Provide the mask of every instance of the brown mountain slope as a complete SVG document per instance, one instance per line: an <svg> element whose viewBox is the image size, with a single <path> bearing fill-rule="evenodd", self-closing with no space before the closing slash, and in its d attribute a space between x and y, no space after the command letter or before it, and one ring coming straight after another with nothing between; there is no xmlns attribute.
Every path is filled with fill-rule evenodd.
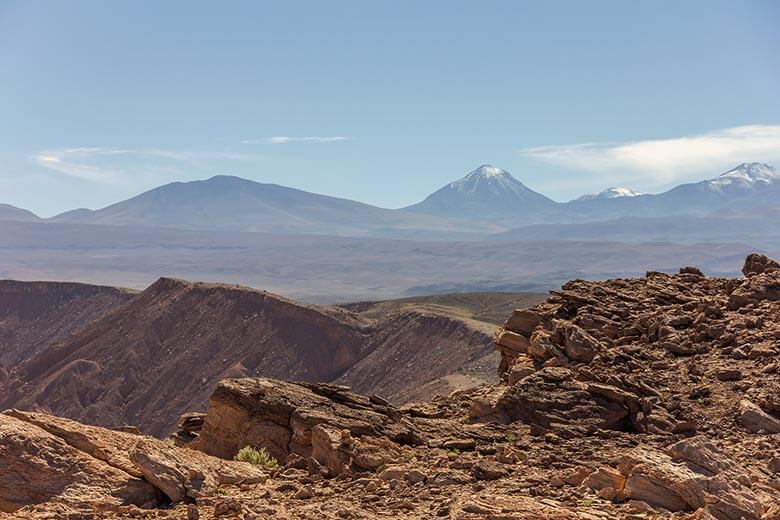
<svg viewBox="0 0 780 520"><path fill-rule="evenodd" d="M4 390L3 406L46 409L61 415L103 425L136 424L146 431L158 434L174 428L180 411L200 409L217 381L226 377L264 374L294 379L327 381L337 377L361 356L364 344L362 324L343 311L302 306L265 292L241 287L161 279L121 308L88 327L78 335L32 358L18 370L18 388Z"/></svg>
<svg viewBox="0 0 780 520"><path fill-rule="evenodd" d="M24 282L9 280L0 280L0 370L13 366L37 354L51 345L66 338L88 324L132 298L132 293L121 289L76 283L48 282Z"/></svg>
<svg viewBox="0 0 780 520"><path fill-rule="evenodd" d="M44 351L35 354L14 370L0 390L0 406L42 410L95 424L113 426L132 423L157 436L173 430L182 411L202 410L217 381L227 377L263 376L316 382L337 380L402 403L494 381L496 356L490 344L493 325L461 317L466 311L451 306L449 313L421 312L406 304L403 311L388 313L379 318L334 307L302 305L262 291L232 285L195 283L163 278L110 314Z"/></svg>
<svg viewBox="0 0 780 520"><path fill-rule="evenodd" d="M495 368L499 358L493 346L493 332L507 314L518 308L525 308L544 301L546 295L529 293L466 293L424 296L382 301L345 304L343 308L356 312L373 324L368 355L345 373L337 382L351 386L361 393L381 395L398 403L427 400L436 395L446 396L454 391L497 381Z"/></svg>
<svg viewBox="0 0 780 520"><path fill-rule="evenodd" d="M447 395L455 390L496 381L495 374L496 357L492 341L492 333L485 330L495 327L485 323L463 320L441 315L411 311L399 314L375 325L369 341L369 354L349 369L336 382L353 387L361 393L377 394L399 403L430 399L434 394Z"/></svg>

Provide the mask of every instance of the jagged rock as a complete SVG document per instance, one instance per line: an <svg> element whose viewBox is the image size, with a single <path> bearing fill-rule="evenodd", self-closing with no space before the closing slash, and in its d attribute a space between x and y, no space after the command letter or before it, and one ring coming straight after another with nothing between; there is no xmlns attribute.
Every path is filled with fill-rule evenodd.
<svg viewBox="0 0 780 520"><path fill-rule="evenodd" d="M599 490L607 488L610 488L616 491L622 491L625 486L626 477L615 469L608 467L603 467L598 469L586 477L582 483L583 485L592 489Z"/></svg>
<svg viewBox="0 0 780 520"><path fill-rule="evenodd" d="M737 310L751 303L759 303L763 301L767 301L774 302L780 300L780 270L776 269L772 269L751 276L732 292L728 301L728 308L732 310Z"/></svg>
<svg viewBox="0 0 780 520"><path fill-rule="evenodd" d="M420 520L431 518L577 518L581 520L665 516L705 520L780 520L778 449L770 427L780 416L780 371L776 343L780 336L780 306L771 299L776 270L769 269L740 280L709 278L689 268L676 275L651 272L644 278L597 281L572 280L535 309L515 312L496 336L504 381L397 408L378 396L363 397L340 385L287 383L265 379L225 380L216 390L205 418L182 421L182 431L197 436L191 444L230 460L244 446L266 447L284 466L267 473L268 481L253 483L244 470L224 477L221 466L235 464L136 435L113 432L117 439L78 425L14 411L23 420L40 422L39 431L66 441L92 460L142 476L182 502L195 500L200 517L361 519L382 516ZM184 519L185 507L150 513L120 504L116 517L148 516ZM728 298L743 293L746 303L731 310ZM48 518L67 517L47 509Z"/></svg>
<svg viewBox="0 0 780 520"><path fill-rule="evenodd" d="M509 370L507 377L507 381L509 385L514 385L525 377L534 373L536 369L531 358L525 357L518 358L514 365Z"/></svg>
<svg viewBox="0 0 780 520"><path fill-rule="evenodd" d="M742 273L747 277L749 277L766 272L768 270L773 270L780 269L780 264L764 255L753 253L748 255L742 269Z"/></svg>
<svg viewBox="0 0 780 520"><path fill-rule="evenodd" d="M743 478L744 470L717 450L709 441L699 437L682 441L669 447L666 453L646 448L634 448L620 459L616 472L611 468L602 468L590 476L583 484L597 490L609 488L629 499L642 501L656 508L662 508L673 512L701 510L719 520L759 520L764 510L763 501L750 489L750 481Z"/></svg>
<svg viewBox="0 0 780 520"><path fill-rule="evenodd" d="M138 468L146 479L157 487L174 502L178 502L213 494L220 485L226 484L263 482L268 474L259 468L243 462L227 461L208 456L198 451L167 446L163 442L147 438L139 442L130 454L130 459Z"/></svg>
<svg viewBox="0 0 780 520"><path fill-rule="evenodd" d="M12 512L41 503L57 503L89 509L116 510L120 505L133 504L140 506L152 507L158 504L161 498L156 488L145 481L93 456L35 424L7 414L0 414L0 502L0 511ZM27 514L16 513L18 518L26 518ZM39 422L43 420L43 415L36 415Z"/></svg>
<svg viewBox="0 0 780 520"><path fill-rule="evenodd" d="M12 409L3 413L36 426L61 439L70 445L92 457L137 477L141 477L142 473L130 459L129 454L144 437L140 436L103 428L91 426L67 419L40 413L29 412Z"/></svg>
<svg viewBox="0 0 780 520"><path fill-rule="evenodd" d="M740 425L749 431L755 433L763 432L770 433L780 433L780 420L776 419L765 412L755 404L748 400L741 400L738 405L738 421Z"/></svg>
<svg viewBox="0 0 780 520"><path fill-rule="evenodd" d="M535 372L507 389L498 401L497 408L513 420L520 420L527 424L535 424L548 429L557 425L574 425L587 431L598 429L624 430L630 423L630 409L635 398L631 398L627 392L608 385L588 384L573 380L571 370L557 367L548 367Z"/></svg>
<svg viewBox="0 0 780 520"><path fill-rule="evenodd" d="M392 406L374 403L368 398L332 385L291 383L262 378L252 379L228 379L220 382L210 400L207 414L198 443L199 449L209 454L231 459L245 445L264 447L278 460L285 460L291 452L308 458L312 453L312 429L318 425L340 432L346 430L354 438L383 436L398 444L418 444L422 441L414 425ZM327 436L321 431L321 439Z"/></svg>
<svg viewBox="0 0 780 520"><path fill-rule="evenodd" d="M564 326L563 331L565 346L565 354L570 360L587 363L590 362L599 351L603 350L603 346L592 336L576 325Z"/></svg>
<svg viewBox="0 0 780 520"><path fill-rule="evenodd" d="M558 358L563 357L563 347L556 344L555 337L551 331L541 330L536 330L531 336L527 350L527 354L534 359L541 361L545 361L552 358Z"/></svg>

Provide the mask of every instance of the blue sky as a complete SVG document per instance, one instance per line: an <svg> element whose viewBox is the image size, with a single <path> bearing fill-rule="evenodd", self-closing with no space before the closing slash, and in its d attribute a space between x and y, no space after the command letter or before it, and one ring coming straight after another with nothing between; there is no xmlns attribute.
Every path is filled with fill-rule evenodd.
<svg viewBox="0 0 780 520"><path fill-rule="evenodd" d="M742 161L780 162L780 1L575 2L341 1L324 2L56 1L0 0L0 200L47 216L76 207L97 208L166 182L232 174L391 207L407 205L485 162L502 167L533 188L561 201L617 184L652 193L684 181L715 175Z"/></svg>

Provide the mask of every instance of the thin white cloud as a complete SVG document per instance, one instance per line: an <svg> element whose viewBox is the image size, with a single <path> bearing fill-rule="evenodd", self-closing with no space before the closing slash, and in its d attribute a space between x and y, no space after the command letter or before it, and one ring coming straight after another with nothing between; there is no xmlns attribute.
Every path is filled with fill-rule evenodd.
<svg viewBox="0 0 780 520"><path fill-rule="evenodd" d="M620 172L622 179L653 179L659 183L682 179L694 173L709 171L714 173L743 162L762 161L767 162L780 161L780 125L750 125L716 130L702 134L675 138L638 141L621 143L589 143L549 146L521 149L520 153L529 158L569 168L582 170L608 177Z"/></svg>
<svg viewBox="0 0 780 520"><path fill-rule="evenodd" d="M328 137L312 136L297 137L289 136L273 136L273 137L256 140L246 140L242 141L242 144L285 144L297 142L331 143L348 140L350 137L342 136L332 136Z"/></svg>
<svg viewBox="0 0 780 520"><path fill-rule="evenodd" d="M34 162L50 170L86 180L96 182L109 183L116 182L121 176L118 172L110 168L88 164L84 159L88 156L95 153L95 149L78 148L74 149L57 150L40 152L33 157Z"/></svg>
<svg viewBox="0 0 780 520"><path fill-rule="evenodd" d="M41 151L32 156L33 162L49 170L94 182L105 183L116 183L143 172L153 172L178 171L175 166L185 162L189 166L201 167L212 161L245 161L257 159L254 155L225 152L204 152L176 151L153 148L134 149L91 147L75 147Z"/></svg>

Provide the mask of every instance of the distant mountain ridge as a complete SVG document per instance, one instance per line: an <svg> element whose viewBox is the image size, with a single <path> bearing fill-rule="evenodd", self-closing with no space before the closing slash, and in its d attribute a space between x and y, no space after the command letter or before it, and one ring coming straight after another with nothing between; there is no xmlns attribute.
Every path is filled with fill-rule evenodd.
<svg viewBox="0 0 780 520"><path fill-rule="evenodd" d="M692 215L701 216L731 208L747 208L780 204L780 173L772 166L756 162L741 164L717 177L695 183L683 184L659 194L643 194L627 188L613 187L593 195L586 195L565 203L558 203L526 187L507 172L485 164L460 180L445 186L421 202L404 209L438 216L476 219L503 224L513 228L526 225L548 223L580 223L584 221L602 221L626 217L664 217L676 215ZM464 191L462 185L469 184L475 187ZM501 194L493 194L501 188Z"/></svg>
<svg viewBox="0 0 780 520"><path fill-rule="evenodd" d="M30 211L7 204L0 203L0 220L32 221L42 220L36 215Z"/></svg>
<svg viewBox="0 0 780 520"><path fill-rule="evenodd" d="M434 216L421 216L401 211L380 208L351 200L316 194L275 184L260 183L238 177L219 175L206 180L170 183L96 211L81 209L64 213L52 218L53 222L158 227L223 231L246 231L288 234L329 234L351 236L368 236L407 231L423 234L439 234L492 231L490 225L464 222L456 223Z"/></svg>
<svg viewBox="0 0 780 520"><path fill-rule="evenodd" d="M660 194L643 194L624 187L613 187L560 204L528 187L505 170L485 164L437 190L420 202L401 209L385 209L351 200L317 194L275 184L266 184L231 176L217 176L206 180L170 183L98 210L76 209L45 220L31 213L8 205L0 205L0 220L10 220L153 227L197 230L329 235L426 240L473 240L534 224L576 224L614 220L626 217L661 218L676 216L708 216L730 211L753 212L760 218L765 208L780 207L780 173L772 166L755 162L742 164L716 177L693 183L682 184Z"/></svg>

